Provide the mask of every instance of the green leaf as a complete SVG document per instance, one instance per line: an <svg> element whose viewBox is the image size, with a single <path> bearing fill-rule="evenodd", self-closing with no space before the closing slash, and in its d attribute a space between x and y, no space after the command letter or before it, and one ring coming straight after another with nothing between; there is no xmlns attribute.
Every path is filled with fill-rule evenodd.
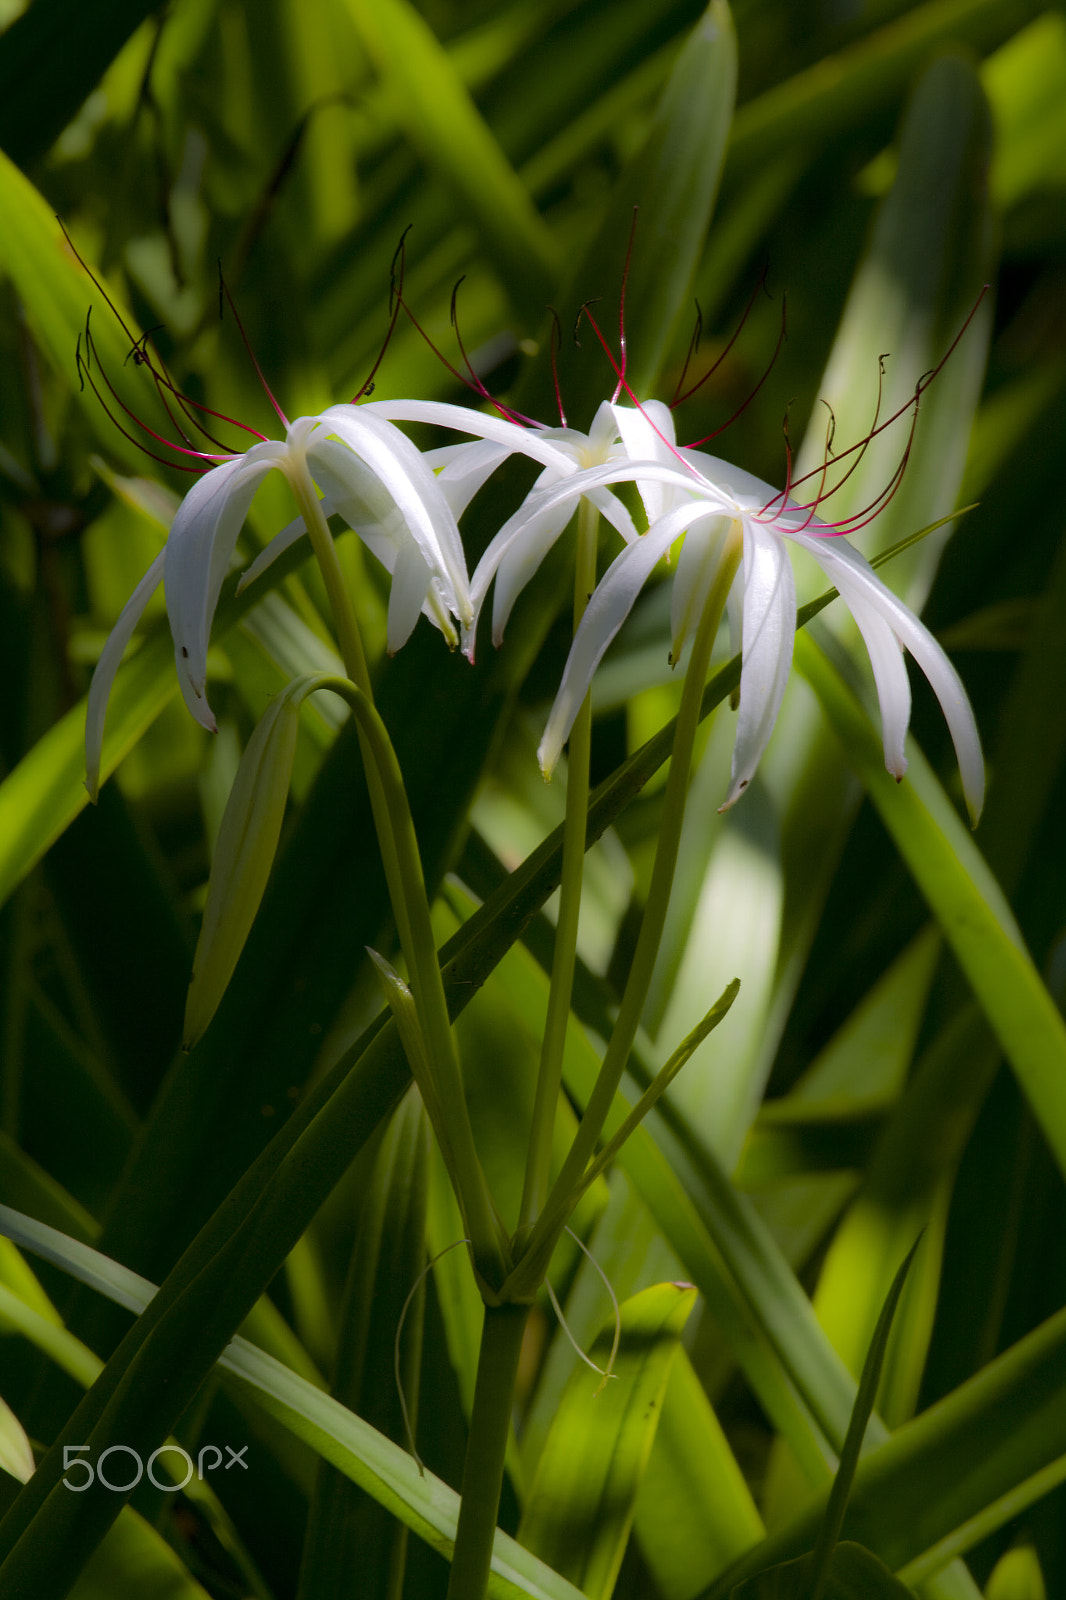
<svg viewBox="0 0 1066 1600"><path fill-rule="evenodd" d="M4 1398L0 1394L0 1469L14 1477L21 1483L26 1483L34 1470L33 1452L24 1430Z"/></svg>
<svg viewBox="0 0 1066 1600"><path fill-rule="evenodd" d="M519 1532L520 1542L574 1582L590 1600L608 1600L627 1545L638 1488L651 1450L670 1367L696 1294L692 1286L658 1285L623 1303L621 1342L612 1380L597 1389L595 1377L584 1366L575 1370L540 1458ZM603 1368L614 1337L613 1326L595 1345L592 1358Z"/></svg>
<svg viewBox="0 0 1066 1600"><path fill-rule="evenodd" d="M125 1507L115 1524L85 1567L70 1593L72 1600L112 1600L121 1595L136 1595L139 1600L209 1600L209 1593L194 1578L171 1546L154 1527L130 1507Z"/></svg>
<svg viewBox="0 0 1066 1600"><path fill-rule="evenodd" d="M274 860L286 807L299 727L299 704L314 690L321 674L297 678L271 702L255 729L240 762L218 833L185 1011L184 1048L188 1051L205 1031L220 1002L239 959L259 907Z"/></svg>
<svg viewBox="0 0 1066 1600"><path fill-rule="evenodd" d="M625 284L625 319L627 335L627 379L640 399L647 398L662 367L675 325L683 310L716 198L732 116L737 72L736 42L731 15L725 0L713 0L681 51L660 101L646 141L621 176L590 246L568 276L560 298L564 315L591 295L616 300L622 289L628 241L636 219L633 251ZM561 391L571 420L590 415L615 386L612 375L587 332L580 352L564 339L557 355ZM556 405L549 365L543 360L520 391L520 404L535 415L552 416ZM611 339L616 325L606 316L602 325Z"/></svg>
<svg viewBox="0 0 1066 1600"><path fill-rule="evenodd" d="M156 9L151 0L107 0L88 8L77 0L45 0L30 7L0 37L0 145L16 161L25 166L41 157L77 111L110 62L141 22Z"/></svg>
<svg viewBox="0 0 1066 1600"><path fill-rule="evenodd" d="M838 421L836 451L860 438L875 416L883 421L912 403L916 384L939 363L971 313L992 266L991 227L987 196L991 130L988 107L973 67L956 56L937 59L921 77L902 124L895 180L877 215L869 247L856 274L818 393ZM947 515L957 503L973 418L981 389L991 323L991 306L986 299L935 379L924 390L902 480L860 540L867 556L879 553L911 528ZM850 461L846 481L828 498L822 514L837 522L874 504L892 479L908 441L909 417L905 414ZM916 610L923 606L949 527L892 560L885 579ZM821 468L824 455L824 412L819 408L797 460L796 477ZM839 607L830 624L856 637L848 615Z"/></svg>
<svg viewBox="0 0 1066 1600"><path fill-rule="evenodd" d="M419 1469L413 1457L325 1393L243 1338L234 1338L226 1348L219 1365L271 1414L445 1556L451 1555L460 1497L431 1474ZM142 1311L157 1292L153 1285L114 1261L6 1208L0 1208L0 1228L104 1295ZM497 1533L489 1591L490 1600L580 1600L577 1589L505 1535ZM685 1316L691 1307L692 1291L682 1292ZM675 1317L680 1315L677 1290L670 1297Z"/></svg>
<svg viewBox="0 0 1066 1600"><path fill-rule="evenodd" d="M1027 1544L1019 1544L1004 1554L996 1564L986 1586L986 1600L1046 1600L1047 1593L1039 1560L1033 1548Z"/></svg>
<svg viewBox="0 0 1066 1600"><path fill-rule="evenodd" d="M85 784L85 705L84 697L45 733L0 784L0 904L52 844L89 802ZM104 781L177 693L173 644L168 628L161 625L119 669L108 705L100 781ZM306 550L297 546L283 554L261 581L235 597L236 578L226 580L212 635L217 641L306 558Z"/></svg>
<svg viewBox="0 0 1066 1600"><path fill-rule="evenodd" d="M560 256L553 237L535 209L527 191L478 112L451 59L418 11L406 0L346 0L352 20L389 89L394 111L423 158L456 194L478 228L504 282L514 287L525 306L538 309L553 288Z"/></svg>
<svg viewBox="0 0 1066 1600"><path fill-rule="evenodd" d="M880 742L856 699L827 659L805 634L796 636L796 664L816 692L847 757L858 774L916 882L936 916L1027 1097L1061 1171L1066 1172L1066 1026L1032 962L1002 893L932 772L912 744L907 777L899 785L885 770Z"/></svg>
<svg viewBox="0 0 1066 1600"><path fill-rule="evenodd" d="M911 1600L913 1592L898 1580L877 1557L860 1545L845 1542L834 1549L822 1594L824 1600ZM730 1600L811 1600L810 1557L803 1558L779 1565L737 1585L730 1593Z"/></svg>
<svg viewBox="0 0 1066 1600"><path fill-rule="evenodd" d="M749 101L739 110L732 140L729 176L746 177L785 148L815 150L851 129L868 125L872 114L891 107L905 90L917 70L937 52L965 41L974 48L987 47L1007 37L1039 8L1029 0L926 0L841 52L824 56L808 68L786 78L765 93Z"/></svg>
<svg viewBox="0 0 1066 1600"><path fill-rule="evenodd" d="M763 1524L745 1479L684 1347L678 1351L671 1368L651 1457L637 1497L635 1529L642 1553L664 1600L688 1600L715 1577L726 1565L763 1536Z"/></svg>
<svg viewBox="0 0 1066 1600"><path fill-rule="evenodd" d="M164 421L154 390L136 362L128 362L132 338L127 336L82 265L76 259L51 206L0 149L0 211L6 220L0 235L0 271L8 275L26 311L31 330L56 371L64 375L73 389L77 379L75 355L80 339L84 358L86 315L93 306L92 337L98 359L114 389L116 401L137 416L158 415ZM87 381L77 392L83 412L112 457L119 457L135 474L144 470L144 454L117 428ZM134 330L132 314L124 313L127 326ZM118 294L109 291L121 311ZM90 369L95 376L99 367L94 361Z"/></svg>
<svg viewBox="0 0 1066 1600"><path fill-rule="evenodd" d="M845 1535L871 1549L907 1582L929 1582L952 1558L971 1547L1066 1479L1066 1312L1059 1312L860 1459L844 1523ZM742 1578L810 1549L828 1497L822 1492L814 1503L742 1559L709 1590L707 1600L722 1600Z"/></svg>
<svg viewBox="0 0 1066 1600"><path fill-rule="evenodd" d="M921 1241L919 1237L912 1246L893 1279L876 1325L860 1378L855 1401L825 1513L819 1531L811 1563L811 1600L822 1600L833 1553L839 1539L848 1500L868 1424L873 1410L894 1316L915 1254Z"/></svg>
<svg viewBox="0 0 1066 1600"><path fill-rule="evenodd" d="M384 1435L405 1447L405 1423L416 1424L421 1356L429 1124L414 1087L396 1112L374 1157L341 1311L332 1396ZM406 1528L324 1462L317 1476L302 1556L299 1593L302 1600L334 1600L357 1570L367 1593L384 1600L397 1598L403 1588ZM405 1414L396 1391L399 1375L403 1383Z"/></svg>
<svg viewBox="0 0 1066 1600"><path fill-rule="evenodd" d="M887 1120L871 1160L863 1187L830 1244L814 1298L818 1318L852 1370L857 1370L895 1267L920 1228L925 1230L925 1245L909 1282L889 1355L880 1410L891 1427L913 1415L926 1356L939 1284L947 1206L958 1163L1001 1057L975 1006L965 1006L922 1054L901 1100Z"/></svg>

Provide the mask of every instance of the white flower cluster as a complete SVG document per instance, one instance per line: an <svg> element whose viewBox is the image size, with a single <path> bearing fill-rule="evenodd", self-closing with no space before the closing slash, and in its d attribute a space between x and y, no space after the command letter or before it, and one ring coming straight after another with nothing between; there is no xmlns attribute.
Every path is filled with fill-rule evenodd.
<svg viewBox="0 0 1066 1600"><path fill-rule="evenodd" d="M86 737L88 787L98 788L104 713L118 664L152 592L164 581L180 686L191 713L208 728L215 725L206 697L206 658L212 619L245 517L261 480L273 469L317 486L324 514L338 514L392 574L387 643L391 653L404 645L421 611L472 659L479 614L493 587L492 633L498 645L515 600L585 496L618 534L622 547L596 588L577 632L537 755L547 777L556 763L597 666L653 570L683 537L673 579L671 660L676 661L700 614L729 539L742 538L743 556L729 599L730 623L743 651L739 711L727 805L749 784L773 730L791 667L796 621L796 591L786 544L809 551L848 605L868 649L880 706L886 768L902 778L911 693L902 650L910 650L939 698L954 743L967 805L975 819L983 801L984 767L974 715L958 674L928 629L888 588L839 530L739 468L676 444L671 412L659 402L601 405L588 435L569 428L542 428L452 405L412 400L339 405L289 424L285 441L263 441L217 464L196 482L177 512L166 546L132 595L104 648L90 690ZM533 489L495 536L469 577L457 523L474 495L506 458L527 455L542 469ZM437 424L470 438L421 454L401 430L399 422ZM244 576L247 583L306 530L299 518L277 535ZM634 482L648 523L641 533L614 488Z"/></svg>

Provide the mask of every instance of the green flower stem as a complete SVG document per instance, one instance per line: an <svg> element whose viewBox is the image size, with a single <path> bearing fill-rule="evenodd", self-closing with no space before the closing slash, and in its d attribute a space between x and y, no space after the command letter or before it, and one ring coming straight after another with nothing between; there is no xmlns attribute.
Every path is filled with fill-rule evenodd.
<svg viewBox="0 0 1066 1600"><path fill-rule="evenodd" d="M519 1224L519 1233L533 1227L547 1196L552 1144L573 985L587 827L591 738L591 695L586 695L573 726L569 741L560 902L555 937L550 985ZM599 513L589 500L582 498L579 509L573 616L573 627L576 634L595 583Z"/></svg>
<svg viewBox="0 0 1066 1600"><path fill-rule="evenodd" d="M297 506L306 526L314 554L322 575L347 676L373 704L374 699L371 682L358 624L329 529L315 485L304 461L301 471L291 464L287 475ZM373 763L370 758L363 731L359 725L360 747L382 860L401 947L406 951L411 938L407 904L397 892L399 873L392 833L391 819Z"/></svg>
<svg viewBox="0 0 1066 1600"><path fill-rule="evenodd" d="M666 919L680 839L694 743L699 722L701 703L715 637L742 553L741 528L735 521L725 543L718 569L703 608L683 686L656 853L646 906L619 1013L594 1087L572 1145L519 1263L502 1289L507 1298L526 1299L535 1294L576 1197L612 1103L640 1021Z"/></svg>
<svg viewBox="0 0 1066 1600"><path fill-rule="evenodd" d="M356 618L317 491L307 468L290 471L290 483L322 573L349 681L334 679L327 684L348 700L355 716L379 846L401 947L407 962L431 1071L435 1074L442 1140L450 1155L450 1168L458 1181L459 1197L479 1274L489 1291L497 1289L509 1265L509 1242L492 1201L474 1143L431 923L429 903L403 779L389 735L375 708L369 673Z"/></svg>
<svg viewBox="0 0 1066 1600"><path fill-rule="evenodd" d="M395 892L407 909L409 934L403 948L412 980L412 991L435 1085L441 1140L450 1157L449 1167L457 1178L458 1195L479 1273L490 1291L499 1288L509 1264L509 1243L494 1206L475 1147L433 931L416 837L400 768L386 727L368 695L348 680L324 677L319 687L331 689L346 699L356 717L368 756L367 766L380 790L396 861L397 883Z"/></svg>
<svg viewBox="0 0 1066 1600"><path fill-rule="evenodd" d="M472 1414L461 1489L461 1504L446 1600L483 1600L488 1584L520 1350L528 1313L527 1306L508 1304L485 1308Z"/></svg>

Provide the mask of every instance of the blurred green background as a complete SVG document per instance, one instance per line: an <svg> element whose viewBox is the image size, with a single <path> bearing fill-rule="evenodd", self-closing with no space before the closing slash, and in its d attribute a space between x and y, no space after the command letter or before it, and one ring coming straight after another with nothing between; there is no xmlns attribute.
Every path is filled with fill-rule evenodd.
<svg viewBox="0 0 1066 1600"><path fill-rule="evenodd" d="M585 300L612 341L629 232L628 183L678 53L703 12L688 0L515 0L411 5L402 0L172 0L171 4L0 3L0 891L0 1198L160 1279L300 1099L358 1035L377 1003L360 951L391 936L373 851L350 848L367 816L352 742L324 711L306 717L284 855L227 1004L192 1058L176 1056L188 968L215 833L241 749L269 696L293 674L332 660L318 577L294 562L258 609L226 610L210 666L220 734L209 741L179 704L157 601L137 678L112 710L111 782L91 813L80 785L80 705L101 641L160 543L187 478L139 453L77 379L74 345L89 305L109 379L159 429L167 422L104 299L104 285L190 396L269 433L274 420L231 316L219 320L219 265L270 388L290 418L352 396L375 364L389 325L390 265L405 234L405 297L425 333L399 318L374 393L472 401L451 313L479 379L554 424L547 304L559 313L563 402L583 428L614 377L587 327L575 351L570 332ZM857 543L871 555L960 506L977 507L882 570L952 652L976 707L989 761L990 799L976 838L1056 1004L1066 984L1064 447L1066 440L1066 12L1005 0L736 0L737 100L711 224L695 250L636 221L633 281L659 316L635 308L629 357L657 398L674 394L700 306L699 373L723 351L765 273L739 337L677 420L681 440L700 439L740 412L710 448L778 485L785 475L784 417L804 468L821 461L830 402L838 451L869 428L885 355L885 411L905 402L991 285L962 341L924 399L903 488ZM902 1310L878 1405L890 1427L951 1392L1064 1305L1062 1144L1003 1037L928 918L929 885L855 779L807 686L797 681L753 792L725 822L717 816L732 725L713 729L696 778L676 908L644 1025L654 1066L736 972L743 981L726 1068L710 1053L679 1081L675 1116L656 1147L728 1172L815 1303L829 1343L856 1372L893 1270L921 1225L929 1241ZM395 661L384 659L385 579L351 538L341 548L436 886L443 938L562 815L532 756L568 647L556 572L525 595L499 657L485 640L474 672L423 628ZM738 1354L741 1335L702 1303L686 1334L686 1375L713 1403L755 1499L730 1531L655 1536L672 1459L654 1456L616 1592L690 1600L751 1540L792 1513L816 1478ZM906 1574L955 1527L989 1600L1066 1593L1064 1400L1049 1379L1033 1447L907 1542L914 1513L888 1495L875 1545ZM339 1568L300 1555L314 1473L310 1451L257 1419L255 1490L226 1485L235 1535L201 1509L145 1509L180 1556L182 1579L213 1594L326 1594ZM329 1374L344 1343L342 1294L376 1146L370 1145L272 1284L275 1350ZM593 1030L625 969L658 818L654 781L591 853L582 1020ZM604 778L677 709L667 655L668 589L651 589L606 662L597 689L593 779ZM475 1118L506 1186L518 1114L499 1085L500 1040L532 1037L549 924L538 920L470 1013L465 1047ZM457 1261L439 1266L426 1298L421 1449L435 1472L456 1482L473 1357ZM612 1177L582 1227L621 1297L669 1275L708 1285L633 1173ZM0 1390L35 1443L53 1438L75 1391L0 1322ZM502 1514L512 1531L571 1358L546 1312L523 1398L522 1451ZM106 1357L125 1320L45 1268L40 1280L86 1345ZM916 675L914 732L951 795L958 789L940 712ZM725 1275L814 1415L817 1408L768 1313L733 1261ZM557 1287L587 1342L605 1317L575 1256ZM819 642L863 693L869 670L833 609L817 623ZM874 499L904 446L901 434L849 481L841 515ZM188 1435L244 1438L253 1423L212 1390ZM100 1593L148 1595L163 1581L156 1547L138 1579L115 1553ZM248 546L265 541L290 515L280 483L256 499ZM440 1593L444 1564L411 1541L406 1593ZM435 1249L456 1236L437 1174L430 1173L428 1238ZM470 566L499 514L479 501L470 528ZM787 342L761 385L787 295ZM80 274L52 214L100 280ZM24 1283L5 1255L0 1280Z"/></svg>

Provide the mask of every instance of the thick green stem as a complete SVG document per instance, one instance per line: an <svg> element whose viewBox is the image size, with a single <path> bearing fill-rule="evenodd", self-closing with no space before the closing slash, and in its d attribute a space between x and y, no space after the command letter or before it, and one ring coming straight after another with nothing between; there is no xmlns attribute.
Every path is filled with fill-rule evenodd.
<svg viewBox="0 0 1066 1600"><path fill-rule="evenodd" d="M347 678L373 703L373 691L358 625L330 531L309 471L304 462L301 470L293 463L287 475L325 585ZM400 890L398 865L392 836L391 819L382 788L371 760L362 727L358 729L361 752L382 860L399 938L406 955L411 936L406 902Z"/></svg>
<svg viewBox="0 0 1066 1600"><path fill-rule="evenodd" d="M520 1232L533 1226L547 1196L553 1135L574 976L586 840L591 739L591 696L587 694L572 728L569 743L560 899L549 993L519 1224ZM575 575L573 628L576 634L594 585L599 513L587 499L580 504Z"/></svg>
<svg viewBox="0 0 1066 1600"><path fill-rule="evenodd" d="M461 1491L461 1504L446 1600L483 1600L488 1583L519 1357L529 1308L510 1304L485 1308L472 1414Z"/></svg>
<svg viewBox="0 0 1066 1600"><path fill-rule="evenodd" d="M704 604L684 682L649 893L620 1009L597 1080L571 1147L521 1259L504 1288L507 1295L521 1300L532 1296L542 1280L555 1245L571 1209L608 1114L640 1022L666 918L679 845L693 750L711 653L728 594L742 553L740 524L734 523L726 539L718 569Z"/></svg>
<svg viewBox="0 0 1066 1600"><path fill-rule="evenodd" d="M494 1290L506 1272L507 1241L491 1199L474 1143L439 964L418 847L402 777L388 733L376 710L358 626L318 494L306 469L290 471L290 482L323 576L348 677L356 692L351 695L339 680L330 685L347 696L355 714L364 769L392 908L412 987L445 1126L441 1131L459 1179L459 1195L479 1271Z"/></svg>
<svg viewBox="0 0 1066 1600"><path fill-rule="evenodd" d="M416 836L400 768L385 725L370 699L348 681L324 677L318 686L331 688L347 700L356 716L368 769L382 793L383 806L389 818L389 839L396 858L397 892L407 910L409 933L404 952L410 970L413 998L434 1085L433 1103L426 1102L453 1177L479 1270L493 1290L500 1286L509 1258L508 1242L489 1193L474 1142L434 936Z"/></svg>

